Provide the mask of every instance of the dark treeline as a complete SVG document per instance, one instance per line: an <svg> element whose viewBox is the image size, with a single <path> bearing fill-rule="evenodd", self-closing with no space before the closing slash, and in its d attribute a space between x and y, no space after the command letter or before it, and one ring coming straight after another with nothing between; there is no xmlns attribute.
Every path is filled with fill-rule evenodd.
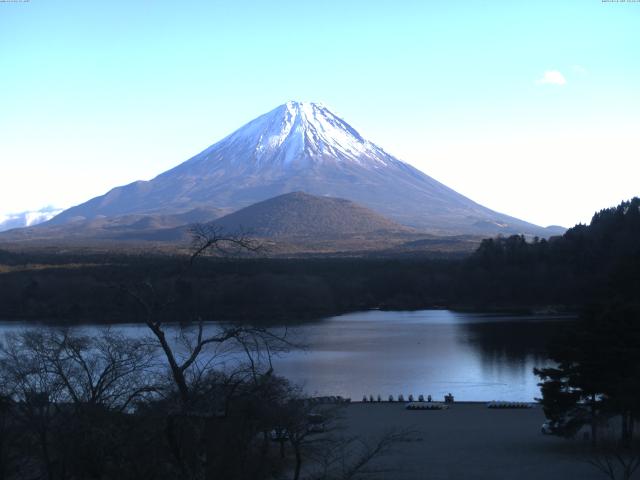
<svg viewBox="0 0 640 480"><path fill-rule="evenodd" d="M640 224L637 198L616 207L598 212L589 226L579 225L569 230L561 237L529 241L520 236L484 240L475 253L463 259L442 259L426 257L392 258L307 258L285 259L263 258L203 258L191 268L186 268L189 259L180 256L107 254L97 255L0 252L0 319L45 319L74 322L110 322L137 321L140 311L126 291L128 286L149 282L164 300L163 316L167 319L189 321L196 311L210 319L247 320L254 322L303 319L369 308L402 309L441 307L484 309L524 309L556 306L573 309L597 298L610 298L638 290Z"/></svg>
<svg viewBox="0 0 640 480"><path fill-rule="evenodd" d="M575 274L581 277L578 281L583 292L579 320L572 330L559 337L549 348L549 357L556 362L554 366L534 370L541 380L542 404L551 433L571 438L587 425L593 448L590 463L608 477L630 479L640 466L640 444L637 438L636 424L640 418L640 253L640 200L636 198L617 207L597 212L589 226L578 226L567 232L561 240L544 245L517 247L534 255L543 250L545 257L568 265Z"/></svg>
<svg viewBox="0 0 640 480"><path fill-rule="evenodd" d="M511 299L519 303L532 303L535 298L541 299L543 303L571 304L577 306L618 297L631 299L640 285L638 274L640 270L640 199L635 198L614 208L602 210L594 215L590 225L578 225L570 229L561 237L530 242L519 236L484 240L473 256L465 262L466 273L471 275L470 284L485 301L500 304Z"/></svg>
<svg viewBox="0 0 640 480"><path fill-rule="evenodd" d="M428 305L443 305L451 295L451 263L437 260L357 259L228 259L204 258L197 264L185 271L186 258L161 256L114 257L81 261L71 266L64 256L29 258L29 266L21 270L19 263L14 270L0 274L0 319L37 319L76 322L126 322L139 320L140 311L126 290L131 286L149 282L167 303L161 313L165 320L190 321L196 312L207 319L248 320L253 322L316 318L342 312L372 308L418 308Z"/></svg>

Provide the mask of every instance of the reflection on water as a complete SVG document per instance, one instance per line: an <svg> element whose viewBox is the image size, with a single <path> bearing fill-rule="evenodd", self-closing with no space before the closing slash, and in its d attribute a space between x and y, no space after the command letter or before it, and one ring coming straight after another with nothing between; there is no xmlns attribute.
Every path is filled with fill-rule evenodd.
<svg viewBox="0 0 640 480"><path fill-rule="evenodd" d="M555 319L527 316L503 316L460 313L442 310L426 310L411 312L391 312L375 311L358 313L329 318L318 324L302 327L300 332L309 344L308 352L294 352L276 362L276 368L284 376L303 383L308 392L322 394L339 394L360 400L364 394L380 395L385 399L388 395L429 394L440 399L450 391L458 400L482 400L503 399L529 401L539 395L536 378L532 372L534 366L548 365L544 349L551 339L569 323L564 319Z"/></svg>
<svg viewBox="0 0 640 480"><path fill-rule="evenodd" d="M532 374L533 367L546 365L545 347L556 334L571 323L566 319L525 316L507 316L461 313L444 310L425 310L409 312L368 311L333 317L295 328L295 337L307 345L306 350L295 350L274 360L274 365L277 373L303 385L307 392L323 395L340 395L358 400L365 394L388 396L429 394L439 400L450 391L458 400L485 400L502 399L528 401L539 395L536 377ZM139 325L114 326L128 335L137 336L146 334L146 327ZM25 327L26 323L2 323L0 333ZM89 331L97 327L81 327Z"/></svg>

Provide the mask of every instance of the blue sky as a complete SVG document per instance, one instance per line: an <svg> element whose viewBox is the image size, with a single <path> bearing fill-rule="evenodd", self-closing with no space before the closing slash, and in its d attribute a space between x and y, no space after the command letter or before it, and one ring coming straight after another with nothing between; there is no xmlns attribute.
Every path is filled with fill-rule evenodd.
<svg viewBox="0 0 640 480"><path fill-rule="evenodd" d="M594 211L640 193L640 3L612 3L599 0L514 2L510 1L324 1L320 2L256 1L114 1L106 2L35 0L24 3L0 3L0 215L50 205L69 207L132 180L150 178L192 156L251 119L291 99L323 102L368 138L401 159L486 206L542 225L587 222Z"/></svg>

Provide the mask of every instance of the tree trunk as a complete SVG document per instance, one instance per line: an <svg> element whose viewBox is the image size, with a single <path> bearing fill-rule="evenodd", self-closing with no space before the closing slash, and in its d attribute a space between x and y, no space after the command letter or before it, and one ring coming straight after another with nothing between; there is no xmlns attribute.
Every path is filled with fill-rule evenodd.
<svg viewBox="0 0 640 480"><path fill-rule="evenodd" d="M621 413L621 430L622 428L621 437L622 443L625 447L629 446L630 442L629 435L629 414L626 410Z"/></svg>
<svg viewBox="0 0 640 480"><path fill-rule="evenodd" d="M52 463L49 452L47 435L46 431L41 431L40 438L41 446L44 459L47 476L48 480L54 480L54 474L53 470Z"/></svg>
<svg viewBox="0 0 640 480"><path fill-rule="evenodd" d="M268 455L269 451L269 432L265 430L265 431L261 432L263 433L263 439L261 451L262 456L265 457Z"/></svg>
<svg viewBox="0 0 640 480"><path fill-rule="evenodd" d="M301 470L302 458L300 448L300 446L292 442L295 454L295 467L294 476L293 480L299 480Z"/></svg>
<svg viewBox="0 0 640 480"><path fill-rule="evenodd" d="M595 403L596 402L595 395L592 395L591 404L591 441L594 447L597 443L597 423Z"/></svg>
<svg viewBox="0 0 640 480"><path fill-rule="evenodd" d="M163 331L158 327L147 321L147 324L157 338L166 357L170 367L173 378L178 388L181 400L185 406L189 400L189 389L183 371L178 364L171 348L166 339Z"/></svg>
<svg viewBox="0 0 640 480"><path fill-rule="evenodd" d="M179 438L180 434L176 431L177 429L175 419L172 415L166 416L165 433L169 449L174 459L183 475L183 478L190 478L189 470L186 464L182 453L181 442Z"/></svg>
<svg viewBox="0 0 640 480"><path fill-rule="evenodd" d="M8 460L5 456L5 449L6 449L4 440L3 436L4 436L4 430L0 435L2 435L0 438L0 480L5 480L6 476L5 473L8 469Z"/></svg>

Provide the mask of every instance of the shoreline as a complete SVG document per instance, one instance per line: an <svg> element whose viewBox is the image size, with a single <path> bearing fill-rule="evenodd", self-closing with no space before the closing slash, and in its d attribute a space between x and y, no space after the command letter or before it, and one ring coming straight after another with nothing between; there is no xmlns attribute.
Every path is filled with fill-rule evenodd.
<svg viewBox="0 0 640 480"><path fill-rule="evenodd" d="M559 306L557 310L547 310L538 305L502 307L477 307L458 305L449 306L438 304L437 305L411 306L404 307L400 305L395 306L329 311L318 314L311 314L307 316L285 317L267 320L263 317L241 319L235 316L231 316L227 319L204 319L204 324L228 324L232 325L243 324L270 328L289 327L293 328L317 323L330 318L377 311L388 313L399 312L442 311L450 311L458 313L475 313L481 315L500 317L516 316L521 317L532 317L528 321L533 320L552 321L569 321L576 320L579 316L577 307ZM144 325L144 321L136 321L129 318L105 320L88 320L66 319L28 315L15 315L10 317L0 317L0 323L31 323L54 327L68 327L124 325ZM165 321L169 325L197 325L196 321Z"/></svg>

